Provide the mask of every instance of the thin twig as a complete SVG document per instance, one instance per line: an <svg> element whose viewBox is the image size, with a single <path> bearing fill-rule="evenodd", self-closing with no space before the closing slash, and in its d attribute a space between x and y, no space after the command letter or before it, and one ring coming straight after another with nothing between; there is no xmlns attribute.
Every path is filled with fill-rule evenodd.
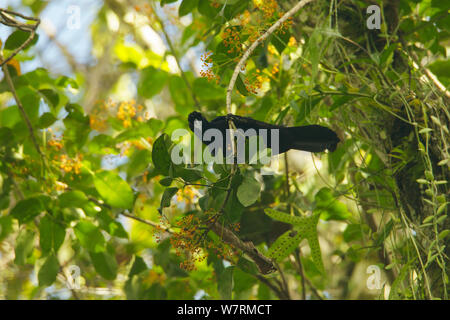
<svg viewBox="0 0 450 320"><path fill-rule="evenodd" d="M243 55L238 63L235 68L228 87L226 95L226 105L227 113L231 113L231 94L240 71L244 65L246 61L256 48L260 44L267 38L276 30L286 21L300 10L304 6L314 0L302 0L293 7L293 8L286 13L269 28L266 32L253 42Z"/></svg>
<svg viewBox="0 0 450 320"><path fill-rule="evenodd" d="M6 9L0 9L0 12L2 12L13 15L18 16L26 20L30 20L38 22L40 22L40 19L38 18L26 16L20 13L11 11Z"/></svg>
<svg viewBox="0 0 450 320"><path fill-rule="evenodd" d="M271 259L268 258L258 251L252 242L244 242L235 235L232 231L225 227L221 225L222 224L215 219L210 225L211 230L221 237L223 241L229 244L233 247L239 249L249 256L255 263L262 274L268 274L274 272L276 269Z"/></svg>
<svg viewBox="0 0 450 320"><path fill-rule="evenodd" d="M135 220L153 227L154 228L158 230L172 234L174 233L174 231L168 227L164 227L155 222L144 219L126 212L120 212L119 214L123 215L124 216ZM88 200L98 205L98 206L102 206L108 209L112 209L112 207L111 206L92 197L88 197Z"/></svg>
<svg viewBox="0 0 450 320"><path fill-rule="evenodd" d="M125 212L120 212L120 214L124 216L135 220L140 222L151 226L159 230L172 234L175 233L170 228L166 227L164 227L152 221L147 220Z"/></svg>
<svg viewBox="0 0 450 320"><path fill-rule="evenodd" d="M1 63L5 78L11 92L12 93L15 100L18 108L28 128L29 133L35 148L40 156L41 156L44 163L45 163L45 161L43 153L42 153L36 138L34 134L34 129L32 124L19 98L16 91L8 69L8 65ZM0 52L0 61L3 62L3 57Z"/></svg>
<svg viewBox="0 0 450 320"><path fill-rule="evenodd" d="M276 286L268 279L261 275L258 274L254 276L259 280L259 281L263 283L273 291L277 296L280 300L288 300L288 299L285 295L285 293Z"/></svg>
<svg viewBox="0 0 450 320"><path fill-rule="evenodd" d="M274 263L280 275L282 281L281 281L280 285L283 290L284 291L287 298L287 300L291 300L289 292L289 288L288 283L285 277L284 273L280 267L278 263Z"/></svg>
<svg viewBox="0 0 450 320"><path fill-rule="evenodd" d="M1 56L0 66L4 66L7 63L30 43L34 39L36 32L36 30L40 23L40 19L32 17L28 17L21 14L4 9L0 9L0 18L1 16L0 23L8 26L17 28L21 30L30 32L30 34L26 41L22 43L19 47L14 50L9 57L4 60ZM10 17L5 14L15 15L27 20L31 20L37 22L32 25L21 23Z"/></svg>
<svg viewBox="0 0 450 320"><path fill-rule="evenodd" d="M302 265L301 263L300 254L300 249L298 248L294 251L294 255L296 263L297 268L301 277L302 295L302 300L306 300L306 293L305 278Z"/></svg>

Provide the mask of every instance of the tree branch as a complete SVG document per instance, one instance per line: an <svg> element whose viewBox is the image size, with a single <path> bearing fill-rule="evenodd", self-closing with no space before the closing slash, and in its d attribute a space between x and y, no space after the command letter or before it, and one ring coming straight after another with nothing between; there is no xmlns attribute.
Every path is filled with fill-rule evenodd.
<svg viewBox="0 0 450 320"><path fill-rule="evenodd" d="M160 225L152 221L147 220L136 216L125 212L120 212L119 214L132 219L148 225L158 230L172 234L174 233L174 231L168 227L163 227ZM88 197L88 200L94 203L99 206L102 206L106 208L111 210L112 208L111 206L96 199L92 197Z"/></svg>
<svg viewBox="0 0 450 320"><path fill-rule="evenodd" d="M268 274L274 272L276 269L272 261L259 252L253 244L252 242L244 242L235 235L232 231L225 227L220 224L217 220L213 220L213 221L210 225L211 230L221 237L224 241L232 246L241 250L251 258L255 263L262 274Z"/></svg>
<svg viewBox="0 0 450 320"><path fill-rule="evenodd" d="M293 8L286 13L267 30L266 32L253 42L243 55L238 63L235 68L228 87L226 97L226 105L227 113L231 113L231 94L233 89L239 73L241 69L244 65L246 61L256 48L260 44L267 38L276 30L286 21L300 10L304 6L314 0L302 0L293 7Z"/></svg>
<svg viewBox="0 0 450 320"><path fill-rule="evenodd" d="M120 214L124 216L135 220L140 222L151 226L158 230L169 233L169 234L173 234L173 230L167 227L163 227L160 225L152 221L147 220L125 212L120 212Z"/></svg>
<svg viewBox="0 0 450 320"><path fill-rule="evenodd" d="M36 30L40 23L40 19L32 17L28 17L21 14L4 9L0 9L0 23L8 26L17 28L23 31L31 32L26 41L21 44L18 48L16 48L10 56L4 60L1 56L0 66L3 67L7 63L22 50L33 40L35 36ZM37 23L30 25L31 24L20 23L9 15L15 15L27 20L35 21Z"/></svg>
<svg viewBox="0 0 450 320"><path fill-rule="evenodd" d="M38 153L42 158L42 159L45 164L44 156L40 148L36 138L34 134L34 129L32 124L19 98L16 91L8 69L8 65L4 63L9 59L5 60L0 52L0 64L2 67L6 81L13 96L16 102L18 108L28 128L29 133L34 146Z"/></svg>

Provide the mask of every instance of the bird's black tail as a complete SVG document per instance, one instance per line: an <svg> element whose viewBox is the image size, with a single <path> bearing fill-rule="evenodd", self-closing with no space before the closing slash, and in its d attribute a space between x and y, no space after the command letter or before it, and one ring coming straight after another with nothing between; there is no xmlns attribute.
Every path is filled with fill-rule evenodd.
<svg viewBox="0 0 450 320"><path fill-rule="evenodd" d="M335 132L328 128L317 125L307 125L309 126L286 127L280 129L280 148L279 152L282 153L290 149L294 149L299 150L313 152L321 152L327 150L332 152L336 149L337 145L340 140Z"/></svg>

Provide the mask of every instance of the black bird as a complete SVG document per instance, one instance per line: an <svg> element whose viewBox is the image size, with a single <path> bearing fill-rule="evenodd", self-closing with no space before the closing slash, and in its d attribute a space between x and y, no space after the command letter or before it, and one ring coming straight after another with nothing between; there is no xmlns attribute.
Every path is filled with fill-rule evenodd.
<svg viewBox="0 0 450 320"><path fill-rule="evenodd" d="M279 129L279 149L278 153L283 153L291 149L313 152L321 152L326 150L333 151L336 149L337 145L340 140L335 132L329 128L318 125L310 125L304 126L288 127L266 123L249 117L243 117L231 114L224 116L220 116L209 122L200 112L195 111L189 114L188 119L190 129L194 132L194 122L201 121L203 134L207 129L214 128L221 131L225 147L226 130L229 129L228 118L232 120L237 129L241 129L245 131L252 129L256 130L256 134L259 134L259 129L267 129L267 140L266 147L271 148L270 129ZM208 146L213 141L204 141L202 137L198 137ZM230 146L228 146L227 150L230 150Z"/></svg>

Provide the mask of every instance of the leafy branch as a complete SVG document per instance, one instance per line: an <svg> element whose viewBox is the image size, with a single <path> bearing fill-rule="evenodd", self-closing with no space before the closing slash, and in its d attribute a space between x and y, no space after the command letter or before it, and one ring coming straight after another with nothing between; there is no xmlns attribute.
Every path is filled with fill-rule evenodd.
<svg viewBox="0 0 450 320"><path fill-rule="evenodd" d="M18 47L14 50L10 56L4 60L1 56L0 66L4 66L7 63L30 43L34 38L36 34L36 30L41 22L39 18L30 17L23 15L19 13L0 8L0 23L10 27L18 28L19 29L30 33L29 37ZM15 15L26 20L32 21L36 22L33 24L21 23L11 16Z"/></svg>
<svg viewBox="0 0 450 320"><path fill-rule="evenodd" d="M313 0L302 0L298 3L278 20L263 34L255 40L245 52L238 63L235 68L227 89L226 98L226 103L227 113L231 113L231 94L235 84L240 71L244 67L245 63L250 56L259 44L260 44L279 28L291 17L297 13L301 8Z"/></svg>
<svg viewBox="0 0 450 320"><path fill-rule="evenodd" d="M262 35L253 42L243 55L235 68L229 83L226 95L226 108L228 116L229 131L231 138L233 157L235 158L237 153L236 144L233 138L233 132L236 128L232 120L231 111L231 94L237 79L238 74L245 63L257 46L260 44L279 28L292 16L296 13L304 6L313 0L302 0L278 20ZM267 274L277 270L272 260L258 251L252 242L244 242L237 237L233 232L220 224L217 219L213 219L209 225L212 231L222 238L226 242L238 248L248 255L256 264L259 270L263 274ZM234 176L237 172L237 164L234 160L229 180L228 189L225 199L217 215L221 215L230 198L232 190L231 185Z"/></svg>

